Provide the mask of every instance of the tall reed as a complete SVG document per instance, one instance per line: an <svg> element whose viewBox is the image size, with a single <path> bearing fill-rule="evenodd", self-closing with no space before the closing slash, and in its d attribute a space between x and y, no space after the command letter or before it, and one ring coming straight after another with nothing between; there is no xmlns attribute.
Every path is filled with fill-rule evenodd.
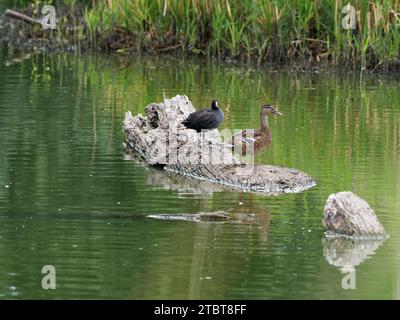
<svg viewBox="0 0 400 320"><path fill-rule="evenodd" d="M400 2L396 0L377 0L373 1L357 0L331 0L327 1L313 0L300 1L296 0L100 0L96 1L86 1L87 5L84 16L93 47L98 45L97 39L106 38L115 35L116 30L125 32L123 37L117 38L115 47L120 50L134 49L156 52L179 50L189 53L223 57L232 57L252 59L260 63L287 63L292 61L325 62L337 65L374 69L400 69ZM345 16L341 11L348 2L355 8L356 29L348 30L342 29L342 21ZM130 41L122 41L126 33Z"/></svg>

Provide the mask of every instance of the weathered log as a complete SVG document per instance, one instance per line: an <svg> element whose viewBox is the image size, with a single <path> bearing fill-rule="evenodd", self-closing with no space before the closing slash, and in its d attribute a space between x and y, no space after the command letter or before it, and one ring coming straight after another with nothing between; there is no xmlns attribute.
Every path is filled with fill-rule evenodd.
<svg viewBox="0 0 400 320"><path fill-rule="evenodd" d="M386 234L384 229L374 212L365 200L351 192L339 192L329 196L326 202L322 224L325 229L328 236L345 236L355 238L385 238Z"/></svg>
<svg viewBox="0 0 400 320"><path fill-rule="evenodd" d="M5 16L15 19L31 24L42 24L42 21L30 17L26 15L13 10L7 9L6 10L4 13Z"/></svg>
<svg viewBox="0 0 400 320"><path fill-rule="evenodd" d="M222 141L220 132L216 129L201 133L185 128L181 123L189 114L195 110L188 97L178 95L171 99L167 99L160 103L153 103L147 106L145 116L139 114L133 118L130 112L125 113L124 128L127 145L137 151L140 156L150 165L162 166L164 170L178 173L190 177L219 184L237 189L267 193L280 193L299 192L316 185L315 180L305 173L295 169L269 165L241 164L232 152L231 147Z"/></svg>

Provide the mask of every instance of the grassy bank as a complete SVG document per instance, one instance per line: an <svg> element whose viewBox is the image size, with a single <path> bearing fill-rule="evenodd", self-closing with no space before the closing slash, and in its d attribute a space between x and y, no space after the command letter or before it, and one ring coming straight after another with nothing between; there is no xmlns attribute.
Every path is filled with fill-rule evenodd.
<svg viewBox="0 0 400 320"><path fill-rule="evenodd" d="M101 1L88 1L81 11L84 28L72 35L88 42L86 47L127 52L147 51L152 52L174 52L178 51L191 54L232 58L251 61L261 64L273 63L284 64L296 63L317 64L327 64L338 67L373 70L400 71L400 2L396 0L382 0L376 1L354 0L349 3L355 7L355 29L344 30L342 26L342 20L346 15L341 11L348 1L334 0L317 1L278 0L272 1L262 0L103 0ZM67 6L76 8L78 1L70 0L64 2Z"/></svg>

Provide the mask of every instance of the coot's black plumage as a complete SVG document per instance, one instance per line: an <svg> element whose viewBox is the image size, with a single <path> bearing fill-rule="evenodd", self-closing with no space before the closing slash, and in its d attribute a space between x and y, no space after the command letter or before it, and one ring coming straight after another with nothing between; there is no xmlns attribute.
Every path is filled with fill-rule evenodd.
<svg viewBox="0 0 400 320"><path fill-rule="evenodd" d="M198 131L196 132L201 132L202 129L209 129L207 130L215 129L221 124L224 118L224 112L219 108L217 100L213 100L211 104L211 109L204 109L196 111L190 114L182 123L186 128L192 129Z"/></svg>

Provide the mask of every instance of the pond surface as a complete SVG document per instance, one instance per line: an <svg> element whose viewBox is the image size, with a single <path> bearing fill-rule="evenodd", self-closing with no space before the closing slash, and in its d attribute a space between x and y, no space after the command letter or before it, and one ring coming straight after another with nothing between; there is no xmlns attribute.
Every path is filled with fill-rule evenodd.
<svg viewBox="0 0 400 320"><path fill-rule="evenodd" d="M400 298L400 78L361 78L357 75L298 74L244 69L219 63L187 61L166 57L126 57L62 54L44 55L39 53L30 55L4 48L0 57L0 298L13 299L17 298L228 299L265 299ZM122 122L126 111L143 112L146 104L185 93L197 108L207 106L215 97L226 114L221 128L257 128L259 124L259 105L263 102L275 103L285 116L269 120L274 140L272 146L256 158L257 163L283 165L303 170L317 180L318 186L301 193L269 196L243 194L242 206L239 193L166 174L124 156ZM331 192L350 190L365 198L376 212L390 237L382 243L330 242L324 239L321 221L325 201ZM260 218L257 224L202 223L151 219L147 215L208 212L215 211L253 214ZM53 265L56 269L56 290L44 290L41 285L43 265ZM341 281L354 266L356 273L356 290L343 290ZM351 267L341 257L356 261Z"/></svg>

